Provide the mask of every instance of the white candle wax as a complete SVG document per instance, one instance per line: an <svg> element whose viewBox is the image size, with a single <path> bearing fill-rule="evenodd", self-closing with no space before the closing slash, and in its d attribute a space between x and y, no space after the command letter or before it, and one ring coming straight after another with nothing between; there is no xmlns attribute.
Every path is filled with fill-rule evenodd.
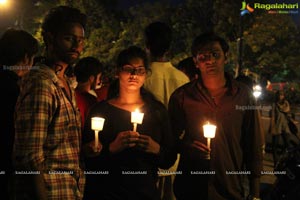
<svg viewBox="0 0 300 200"><path fill-rule="evenodd" d="M215 137L216 127L215 125L211 124L210 125L208 121L207 124L203 125L204 137L207 138L213 138Z"/></svg>
<svg viewBox="0 0 300 200"><path fill-rule="evenodd" d="M211 138L207 138L207 147L210 149Z"/></svg>
<svg viewBox="0 0 300 200"><path fill-rule="evenodd" d="M144 115L144 113L139 112L139 110L137 109L133 112L131 112L131 122L134 123L138 124L142 124L143 119Z"/></svg>
<svg viewBox="0 0 300 200"><path fill-rule="evenodd" d="M99 131L103 130L103 127L105 119L100 117L92 117L91 120L91 129L95 131Z"/></svg>
<svg viewBox="0 0 300 200"><path fill-rule="evenodd" d="M94 131L95 135L95 143L94 150L97 151L97 148L99 144L98 133L98 131L96 130Z"/></svg>
<svg viewBox="0 0 300 200"><path fill-rule="evenodd" d="M208 121L207 124L203 125L204 137L207 138L207 146L210 150L211 138L213 138L215 137L216 127L216 126L212 124L211 125ZM209 158L210 160L210 156L209 154Z"/></svg>
<svg viewBox="0 0 300 200"><path fill-rule="evenodd" d="M139 110L137 109L133 112L131 112L131 121L133 124L133 131L136 132L137 130L137 124L142 124L143 119L144 115L144 113L139 112Z"/></svg>
<svg viewBox="0 0 300 200"><path fill-rule="evenodd" d="M133 131L136 132L137 130L137 123L133 123Z"/></svg>
<svg viewBox="0 0 300 200"><path fill-rule="evenodd" d="M100 117L92 117L91 120L91 129L94 130L95 136L95 143L94 150L97 151L97 146L98 148L99 142L98 135L99 131L103 130L103 127L105 119Z"/></svg>

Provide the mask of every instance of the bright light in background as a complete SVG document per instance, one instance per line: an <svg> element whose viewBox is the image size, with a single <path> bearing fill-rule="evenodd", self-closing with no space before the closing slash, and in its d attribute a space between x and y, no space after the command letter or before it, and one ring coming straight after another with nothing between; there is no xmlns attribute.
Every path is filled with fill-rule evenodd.
<svg viewBox="0 0 300 200"><path fill-rule="evenodd" d="M7 7L9 7L10 2L7 0L0 0L0 9L5 9L6 11Z"/></svg>
<svg viewBox="0 0 300 200"><path fill-rule="evenodd" d="M262 94L262 89L260 85L255 85L253 88L253 94L256 99Z"/></svg>
<svg viewBox="0 0 300 200"><path fill-rule="evenodd" d="M7 4L7 0L0 0L0 4L3 5Z"/></svg>

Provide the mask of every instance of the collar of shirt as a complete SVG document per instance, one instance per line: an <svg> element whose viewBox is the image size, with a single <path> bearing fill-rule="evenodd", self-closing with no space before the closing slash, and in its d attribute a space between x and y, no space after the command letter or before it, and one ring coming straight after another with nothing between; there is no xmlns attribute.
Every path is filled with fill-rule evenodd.
<svg viewBox="0 0 300 200"><path fill-rule="evenodd" d="M238 88L239 88L237 83L230 74L225 72L226 85L224 86L228 88L227 94L234 95L238 92ZM197 80L197 84L199 89L203 91L207 92L207 90L204 86L200 75L199 78Z"/></svg>

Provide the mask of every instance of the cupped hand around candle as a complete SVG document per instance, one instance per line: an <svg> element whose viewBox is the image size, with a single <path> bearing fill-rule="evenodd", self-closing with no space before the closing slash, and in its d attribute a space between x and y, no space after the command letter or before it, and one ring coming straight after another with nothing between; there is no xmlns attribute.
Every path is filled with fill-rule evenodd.
<svg viewBox="0 0 300 200"><path fill-rule="evenodd" d="M148 153L158 154L160 151L160 145L149 136L147 135L143 135L141 134L136 143L137 148Z"/></svg>
<svg viewBox="0 0 300 200"><path fill-rule="evenodd" d="M199 141L196 140L195 139L191 145L193 147L199 150L199 151L203 151L209 153L211 149L209 149L207 145Z"/></svg>
<svg viewBox="0 0 300 200"><path fill-rule="evenodd" d="M124 132L120 132L112 143L110 143L109 147L109 151L112 153L117 153L127 148L130 148L136 146L136 143L139 137L139 133L131 131L122 131Z"/></svg>
<svg viewBox="0 0 300 200"><path fill-rule="evenodd" d="M103 147L100 141L99 142L97 147L95 150L95 142L94 140L90 142L83 145L83 151L86 156L90 157L94 157L99 155L100 154Z"/></svg>
<svg viewBox="0 0 300 200"><path fill-rule="evenodd" d="M202 158L207 159L209 157L211 149L208 148L206 144L199 142L201 141L194 140L192 144L191 143L191 147L196 149L201 153L202 157Z"/></svg>

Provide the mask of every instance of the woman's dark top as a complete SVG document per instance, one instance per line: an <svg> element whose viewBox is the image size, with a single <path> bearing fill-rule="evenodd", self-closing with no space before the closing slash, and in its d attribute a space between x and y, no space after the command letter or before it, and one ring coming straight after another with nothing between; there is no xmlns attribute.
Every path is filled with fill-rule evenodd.
<svg viewBox="0 0 300 200"><path fill-rule="evenodd" d="M171 133L167 111L165 107L157 101L152 100L148 103L145 103L143 107L139 108L144 114L143 123L137 125L137 133L148 135L160 145L160 153L156 155L144 152L134 147L125 149L119 153L111 154L108 149L109 144L113 142L119 133L123 131L133 130L133 125L131 122L131 112L122 109L114 106L105 101L98 103L92 108L85 125L83 136L83 144L94 140L94 133L91 129L91 117L97 116L105 118L103 130L98 134L103 147L100 155L93 158L86 158L86 169L87 179L85 195L86 200L97 196L98 199L106 199L122 200L126 199L137 200L160 200L158 191L156 187L157 175L158 167L167 169L172 166L176 159L176 152L174 146L174 140Z"/></svg>

